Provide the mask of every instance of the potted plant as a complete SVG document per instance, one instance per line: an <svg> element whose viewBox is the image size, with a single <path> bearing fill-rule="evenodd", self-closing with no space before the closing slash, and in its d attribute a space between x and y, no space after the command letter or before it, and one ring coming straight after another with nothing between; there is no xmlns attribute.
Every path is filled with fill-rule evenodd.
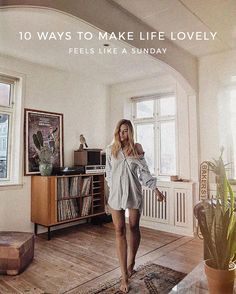
<svg viewBox="0 0 236 294"><path fill-rule="evenodd" d="M35 134L33 134L33 140L39 156L39 168L41 175L46 176L47 176L51 175L53 166L52 163L52 157L53 153L49 146L45 145L44 144L43 136L42 135L41 131L39 131Z"/></svg>
<svg viewBox="0 0 236 294"><path fill-rule="evenodd" d="M236 248L236 222L235 201L233 191L226 174L226 166L224 163L222 157L223 151L222 149L219 159L209 163L210 170L213 171L216 176L217 194L215 199L204 200L196 205L194 209L194 214L198 221L201 233L204 240L204 245L207 251L208 258L205 262L205 271L208 282L209 292L213 294L226 294L233 293L233 289L235 276Z"/></svg>

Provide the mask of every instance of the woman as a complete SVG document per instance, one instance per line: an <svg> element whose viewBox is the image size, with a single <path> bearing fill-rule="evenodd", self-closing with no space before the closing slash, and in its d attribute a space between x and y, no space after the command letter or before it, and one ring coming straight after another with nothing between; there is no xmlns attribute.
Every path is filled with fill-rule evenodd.
<svg viewBox="0 0 236 294"><path fill-rule="evenodd" d="M134 143L134 132L132 124L129 120L123 119L118 122L115 130L113 144L107 147L106 152L106 178L109 189L109 196L108 203L111 209L112 217L115 229L116 237L116 245L122 276L120 288L121 291L127 293L128 291L128 278L134 273L135 258L140 242L140 234L139 221L143 206L142 191L142 185L146 186L155 191L158 201L162 201L166 198L158 189L156 186L156 178L152 178L144 157L144 152L141 145L137 143ZM125 209L129 209L129 224L130 232L129 255L127 261L127 245L125 219Z"/></svg>

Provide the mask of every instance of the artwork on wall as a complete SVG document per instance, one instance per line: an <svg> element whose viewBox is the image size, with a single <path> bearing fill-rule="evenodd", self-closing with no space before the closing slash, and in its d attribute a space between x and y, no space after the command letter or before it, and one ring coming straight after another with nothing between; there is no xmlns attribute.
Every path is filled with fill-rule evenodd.
<svg viewBox="0 0 236 294"><path fill-rule="evenodd" d="M43 146L48 146L52 153L52 161L53 167L63 166L64 159L63 156L63 114L43 111L31 109L24 109L24 146L25 166L25 170L24 168L25 175L39 174L39 154L37 149L34 143L33 135L38 133L36 132L41 132L43 141Z"/></svg>

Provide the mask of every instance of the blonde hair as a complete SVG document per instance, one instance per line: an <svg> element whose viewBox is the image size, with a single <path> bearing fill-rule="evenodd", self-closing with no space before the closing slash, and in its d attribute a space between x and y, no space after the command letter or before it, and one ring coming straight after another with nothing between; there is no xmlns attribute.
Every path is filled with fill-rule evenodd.
<svg viewBox="0 0 236 294"><path fill-rule="evenodd" d="M111 152L114 157L117 158L118 154L119 151L122 147L119 134L121 125L126 125L128 129L128 136L126 148L126 155L129 156L138 157L138 154L135 147L134 138L134 129L132 124L130 120L125 119L121 119L117 124L114 132L114 136L113 143L111 148Z"/></svg>

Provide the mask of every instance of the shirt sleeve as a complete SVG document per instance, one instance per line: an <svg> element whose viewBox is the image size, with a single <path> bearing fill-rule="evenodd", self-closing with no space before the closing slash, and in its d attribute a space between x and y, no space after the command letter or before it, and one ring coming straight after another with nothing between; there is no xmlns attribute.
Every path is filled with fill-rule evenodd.
<svg viewBox="0 0 236 294"><path fill-rule="evenodd" d="M107 182L109 189L111 186L111 180L112 172L111 157L111 149L112 148L108 147L106 149L106 163L105 170L106 174L105 178Z"/></svg>
<svg viewBox="0 0 236 294"><path fill-rule="evenodd" d="M150 172L147 164L145 159L143 155L141 156L140 157L138 161L139 163L139 179L143 186L145 186L153 190L155 190L157 186L157 180L156 178L152 176Z"/></svg>

